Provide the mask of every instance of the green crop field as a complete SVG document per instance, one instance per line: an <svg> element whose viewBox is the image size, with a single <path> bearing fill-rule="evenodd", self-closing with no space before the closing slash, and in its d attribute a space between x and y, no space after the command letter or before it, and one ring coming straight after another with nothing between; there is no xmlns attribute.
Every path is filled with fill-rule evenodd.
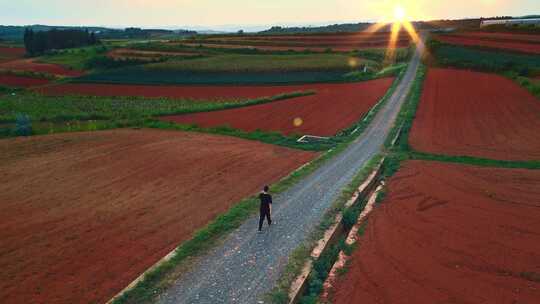
<svg viewBox="0 0 540 304"><path fill-rule="evenodd" d="M43 56L39 58L39 61L42 62L62 65L74 69L79 70L83 70L87 68L89 62L93 59L106 53L107 49L105 46L95 46L91 47L87 47L73 49L63 50L53 54Z"/></svg>
<svg viewBox="0 0 540 304"><path fill-rule="evenodd" d="M531 73L536 71L540 71L540 56L536 55L528 55L504 51L486 50L479 48L475 48L451 45L432 40L429 44L429 46L435 58L437 64L445 66L452 66L495 72L514 71L526 74Z"/></svg>
<svg viewBox="0 0 540 304"><path fill-rule="evenodd" d="M352 66L350 56L339 54L311 54L289 55L249 55L231 54L191 60L172 60L167 62L147 65L144 68L148 70L179 71L210 72L273 72L308 71L351 70L357 68L364 64L368 64L371 69L375 69L379 66L375 61L358 58L354 58Z"/></svg>
<svg viewBox="0 0 540 304"><path fill-rule="evenodd" d="M173 59L164 62L128 67L87 75L73 81L81 82L121 83L142 84L277 84L345 81L344 75L353 71L357 71L366 63L370 72L365 75L372 75L382 67L377 61L339 54L307 54L285 55L259 55L222 54L212 57L179 60Z"/></svg>
<svg viewBox="0 0 540 304"><path fill-rule="evenodd" d="M128 97L124 98L104 97L72 96L48 97L37 94L27 93L0 96L0 122L14 122L19 114L27 115L33 121L57 121L55 122L78 120L107 120L148 118L153 116L219 110L235 107L251 105L314 94L310 91L294 92L272 96L246 100L206 101L183 99L149 98Z"/></svg>

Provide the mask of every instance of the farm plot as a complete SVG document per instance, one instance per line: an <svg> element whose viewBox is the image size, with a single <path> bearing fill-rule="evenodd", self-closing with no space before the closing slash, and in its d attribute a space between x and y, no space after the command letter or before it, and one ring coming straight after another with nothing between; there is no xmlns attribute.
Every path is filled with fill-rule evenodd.
<svg viewBox="0 0 540 304"><path fill-rule="evenodd" d="M366 113L381 99L392 84L393 78L384 78L358 83L336 84L324 84L312 85L303 87L316 90L318 94L293 99L227 110L161 117L160 120L184 124L195 124L202 127L228 126L246 131L254 131L258 129L266 131L276 131L285 134L306 134L324 136L332 136L356 122Z"/></svg>
<svg viewBox="0 0 540 304"><path fill-rule="evenodd" d="M316 153L293 150L229 137L169 131L143 129L52 135L0 141L0 208L3 218L0 224L0 263L2 270L0 277L0 303L104 303L144 271L200 228L243 198L257 192L262 185L276 181L314 157Z"/></svg>
<svg viewBox="0 0 540 304"><path fill-rule="evenodd" d="M390 33L356 33L348 34L316 35L265 35L255 36L251 35L233 36L211 36L204 39L195 39L187 40L187 45L195 46L199 45L207 47L218 48L251 48L270 51L277 50L285 51L288 50L303 51L307 49L317 52L325 51L329 49L346 52L357 50L375 48L385 48L389 46L390 37ZM410 43L410 37L406 34L402 33L397 38L397 47L407 47Z"/></svg>
<svg viewBox="0 0 540 304"><path fill-rule="evenodd" d="M115 59L123 60L127 59L142 60L151 61L159 59L175 57L188 57L199 56L199 53L195 52L177 52L155 51L149 51L130 49L123 49L115 49L111 51L106 55L109 57Z"/></svg>
<svg viewBox="0 0 540 304"><path fill-rule="evenodd" d="M14 75L0 74L0 85L10 87L21 88L25 88L44 85L49 83L51 81L47 79L18 76Z"/></svg>
<svg viewBox="0 0 540 304"><path fill-rule="evenodd" d="M284 55L262 55L226 54L205 58L198 58L187 60L176 60L172 59L165 62L147 64L140 66L124 68L87 75L78 79L77 82L89 82L133 84L270 84L282 84L316 82L341 81L346 73L360 70L363 65L367 65L369 71L375 71L381 67L377 61L340 54L306 54Z"/></svg>
<svg viewBox="0 0 540 304"><path fill-rule="evenodd" d="M409 161L389 180L387 196L369 217L364 235L359 240L359 246L353 253L348 272L339 278L332 299L332 303L495 303L536 303L540 297L540 190L540 170L486 168L453 164L417 161Z"/></svg>
<svg viewBox="0 0 540 304"><path fill-rule="evenodd" d="M37 91L43 94L51 96L81 95L88 96L133 96L153 98L162 97L171 98L203 100L223 100L252 99L262 97L270 97L275 95L316 89L316 85L267 86L191 86L143 85L99 84L72 83L74 84L62 84L40 88Z"/></svg>
<svg viewBox="0 0 540 304"><path fill-rule="evenodd" d="M412 128L409 142L416 151L458 156L463 155L504 160L540 160L540 115L540 102L534 96L514 82L499 75L451 69L429 69L420 103Z"/></svg>
<svg viewBox="0 0 540 304"><path fill-rule="evenodd" d="M22 58L25 54L25 50L24 48L16 47L12 47L8 46L0 45L0 63L13 60L15 59Z"/></svg>
<svg viewBox="0 0 540 304"><path fill-rule="evenodd" d="M0 63L0 70L20 71L25 72L30 72L45 73L61 76L76 77L85 74L81 71L68 69L56 64L45 63L41 63L37 62L33 59L19 59L16 60Z"/></svg>
<svg viewBox="0 0 540 304"><path fill-rule="evenodd" d="M444 35L437 36L437 40L447 43L468 46L479 46L483 47L522 52L527 53L540 54L540 39L535 39L535 35L504 34L488 33L464 33L466 34ZM519 37L524 36L526 37Z"/></svg>

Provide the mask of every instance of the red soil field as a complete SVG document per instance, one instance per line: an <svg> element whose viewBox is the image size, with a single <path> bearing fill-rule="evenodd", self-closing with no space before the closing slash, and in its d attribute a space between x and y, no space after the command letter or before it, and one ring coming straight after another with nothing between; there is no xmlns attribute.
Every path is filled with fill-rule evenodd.
<svg viewBox="0 0 540 304"><path fill-rule="evenodd" d="M339 41L343 42L350 41L358 42L361 41L378 41L382 40L387 41L390 39L391 34L386 32L366 33L368 32L361 32L357 33L340 33L300 35L265 35L253 36L249 35L233 36L219 37L221 36L211 37L207 40L246 40L253 41L257 40L264 41L272 41L299 42L297 41L306 42L316 42ZM398 37L401 39L410 39L409 33L401 32Z"/></svg>
<svg viewBox="0 0 540 304"><path fill-rule="evenodd" d="M477 38L494 40L505 41L516 41L525 42L540 43L540 35L524 34L509 33L493 32L467 32L458 35L460 36L469 37L473 37Z"/></svg>
<svg viewBox="0 0 540 304"><path fill-rule="evenodd" d="M10 75L6 75L0 74L0 85L11 87L17 87L17 88L21 87L26 88L36 86L44 85L50 82L48 79L42 79L26 77Z"/></svg>
<svg viewBox="0 0 540 304"><path fill-rule="evenodd" d="M409 141L412 147L418 151L449 155L463 155L504 160L540 160L540 111L540 102L525 89L512 81L499 75L451 69L429 69L419 107L413 124Z"/></svg>
<svg viewBox="0 0 540 304"><path fill-rule="evenodd" d="M311 35L268 35L254 36L250 35L234 36L221 36L211 37L202 41L192 40L188 40L189 45L193 46L201 44L205 46L217 48L255 48L265 50L292 50L301 51L308 49L318 52L324 51L328 48L338 51L351 51L356 49L377 48L384 48L388 47L390 38L390 33L363 33L328 34L326 35L321 34ZM397 47L407 47L410 43L411 37L406 33L403 32L399 34L397 41Z"/></svg>
<svg viewBox="0 0 540 304"><path fill-rule="evenodd" d="M25 50L24 48L14 47L0 46L0 60L4 60L2 58L7 59L22 58L25 54Z"/></svg>
<svg viewBox="0 0 540 304"><path fill-rule="evenodd" d="M107 56L116 59L130 59L149 60L156 59L162 57L187 56L196 56L199 54L195 52L174 52L152 51L147 51L128 49L114 49L107 54Z"/></svg>
<svg viewBox="0 0 540 304"><path fill-rule="evenodd" d="M62 76L76 77L81 76L84 74L82 71L70 70L57 64L39 63L31 59L20 59L1 63L0 64L0 70L26 71L35 72L47 73Z"/></svg>
<svg viewBox="0 0 540 304"><path fill-rule="evenodd" d="M481 38L471 37L458 36L446 35L442 35L435 38L438 40L445 43L462 45L467 46L479 46L498 49L505 50L517 51L527 53L540 54L540 43L533 43L520 41L504 40L489 40Z"/></svg>
<svg viewBox="0 0 540 304"><path fill-rule="evenodd" d="M409 161L389 180L387 196L369 217L365 233L359 240L359 246L353 253L348 272L339 278L332 299L334 304L357 303L415 303L419 304L446 303L538 303L540 296L540 170L486 168L462 165L417 161Z"/></svg>
<svg viewBox="0 0 540 304"><path fill-rule="evenodd" d="M195 124L202 127L213 127L227 125L234 128L249 131L254 131L258 129L268 131L276 131L286 134L306 134L324 136L331 136L355 123L381 99L392 84L392 77L364 82L340 84L321 84L304 86L318 91L316 95L307 96L251 106L227 110L161 117L162 120L184 124ZM295 125L295 121L299 122L299 125Z"/></svg>
<svg viewBox="0 0 540 304"><path fill-rule="evenodd" d="M100 84L61 84L37 89L40 93L53 96L76 95L99 96L138 96L151 98L158 97L195 99L206 100L224 100L251 99L265 96L269 97L284 93L299 91L316 90L319 85L302 85L280 86L198 86L132 85Z"/></svg>
<svg viewBox="0 0 540 304"><path fill-rule="evenodd" d="M307 49L314 52L324 52L330 47L333 51L344 52L348 52L361 49L380 48L388 48L388 41L376 42L369 42L352 44L350 43L344 46L336 45L329 45L322 47L313 46L317 44L306 44L302 46L294 46L280 45L279 43L275 43L275 45L258 45L256 42L252 44L232 44L212 43L210 40L210 43L181 43L184 45L194 47L202 45L203 47L231 49L242 49L247 48L271 51L285 51L289 50L298 51L304 51ZM409 47L409 41L407 40L397 41L396 48Z"/></svg>
<svg viewBox="0 0 540 304"><path fill-rule="evenodd" d="M0 302L5 304L18 303L104 303L117 293L144 271L192 235L194 231L200 228L243 198L257 192L262 185L276 181L317 155L312 152L304 152L231 137L157 130L116 130L100 132L60 134L56 135L0 140L0 195L2 220L0 224Z"/></svg>

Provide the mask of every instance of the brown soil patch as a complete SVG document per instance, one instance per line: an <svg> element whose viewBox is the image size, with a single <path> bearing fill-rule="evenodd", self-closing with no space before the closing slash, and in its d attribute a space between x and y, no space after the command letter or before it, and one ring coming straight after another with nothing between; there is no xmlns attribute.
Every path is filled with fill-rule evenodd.
<svg viewBox="0 0 540 304"><path fill-rule="evenodd" d="M462 155L505 160L540 160L540 102L525 89L512 81L499 75L450 69L430 69L427 75L421 100L411 132L410 143L415 150L446 155Z"/></svg>
<svg viewBox="0 0 540 304"><path fill-rule="evenodd" d="M106 55L115 59L129 59L148 60L152 60L159 59L163 57L188 56L196 56L200 54L193 52L175 52L153 51L148 51L129 49L115 49L111 51Z"/></svg>
<svg viewBox="0 0 540 304"><path fill-rule="evenodd" d="M530 40L525 41L523 40L514 40L507 38L502 39L488 36L456 35L442 35L437 37L437 40L447 43L468 46L479 46L504 50L517 51L527 53L540 54L540 41Z"/></svg>
<svg viewBox="0 0 540 304"><path fill-rule="evenodd" d="M299 151L230 137L159 130L116 130L100 132L63 134L25 138L0 140L0 209L3 219L0 223L0 303L104 303L144 271L200 228L243 198L257 192L263 184L275 182L317 155L316 153Z"/></svg>
<svg viewBox="0 0 540 304"><path fill-rule="evenodd" d="M15 87L19 88L20 87L25 88L44 85L49 83L51 81L47 79L33 78L20 76L0 74L0 85L11 87Z"/></svg>
<svg viewBox="0 0 540 304"><path fill-rule="evenodd" d="M393 78L386 78L363 82L340 84L321 84L306 86L317 91L318 94L228 110L169 116L163 116L161 120L185 124L195 124L202 127L213 127L227 125L234 128L249 131L254 131L258 129L268 131L276 131L286 134L306 134L324 136L331 136L355 123L381 99L392 84Z"/></svg>
<svg viewBox="0 0 540 304"><path fill-rule="evenodd" d="M409 161L389 180L387 197L370 216L365 233L359 240L359 247L354 251L348 272L338 280L332 303L416 303L420 304L445 303L537 303L540 298L540 211L540 170L486 168L431 162Z"/></svg>
<svg viewBox="0 0 540 304"><path fill-rule="evenodd" d="M21 59L0 63L0 69L5 70L38 72L52 74L60 76L64 76L75 77L81 76L85 73L81 71L70 70L62 66L56 64L42 63L37 62L33 59Z"/></svg>

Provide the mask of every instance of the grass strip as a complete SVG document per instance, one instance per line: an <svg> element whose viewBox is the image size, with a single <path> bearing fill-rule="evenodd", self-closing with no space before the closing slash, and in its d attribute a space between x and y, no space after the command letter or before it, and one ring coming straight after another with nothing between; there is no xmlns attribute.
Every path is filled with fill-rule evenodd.
<svg viewBox="0 0 540 304"><path fill-rule="evenodd" d="M360 212L364 209L367 199L358 204L344 211L344 206L359 186L375 168L382 158L382 155L376 155L357 173L349 185L345 187L340 195L325 214L321 222L304 243L294 250L277 285L266 297L271 303L280 304L289 303L288 293L291 285L301 271L306 261L312 259L310 255L313 248L324 233L332 224L337 214L343 211L343 226L351 228ZM308 278L306 294L300 299L300 303L305 304L317 303L319 296L323 289L323 284L333 264L336 260L340 251L350 252L354 249L344 243L344 239L341 239L338 243L332 246L317 260L313 262L313 271ZM366 116L360 123L344 131L345 137L354 135L354 130L360 131L360 135L370 123L378 111L392 95L406 72L407 65L402 65L400 73L396 80L383 98ZM395 127L394 135L399 128Z"/></svg>
<svg viewBox="0 0 540 304"><path fill-rule="evenodd" d="M293 252L290 256L287 265L276 286L266 297L271 303L280 304L289 303L288 293L291 285L301 271L306 261L312 258L310 254L319 239L321 239L325 231L333 224L337 214L344 211L345 204L352 196L361 183L369 176L382 159L382 155L377 155L370 159L367 163L354 177L352 181L343 189L339 196L324 215L322 220L304 242L297 248ZM319 294L322 290L322 283L326 277L337 254L343 247L339 241L337 246L330 248L329 253L321 256L318 261L313 261L317 271L308 280L308 294L302 298L301 303L312 303L314 294ZM362 203L358 208L365 206L365 201Z"/></svg>

